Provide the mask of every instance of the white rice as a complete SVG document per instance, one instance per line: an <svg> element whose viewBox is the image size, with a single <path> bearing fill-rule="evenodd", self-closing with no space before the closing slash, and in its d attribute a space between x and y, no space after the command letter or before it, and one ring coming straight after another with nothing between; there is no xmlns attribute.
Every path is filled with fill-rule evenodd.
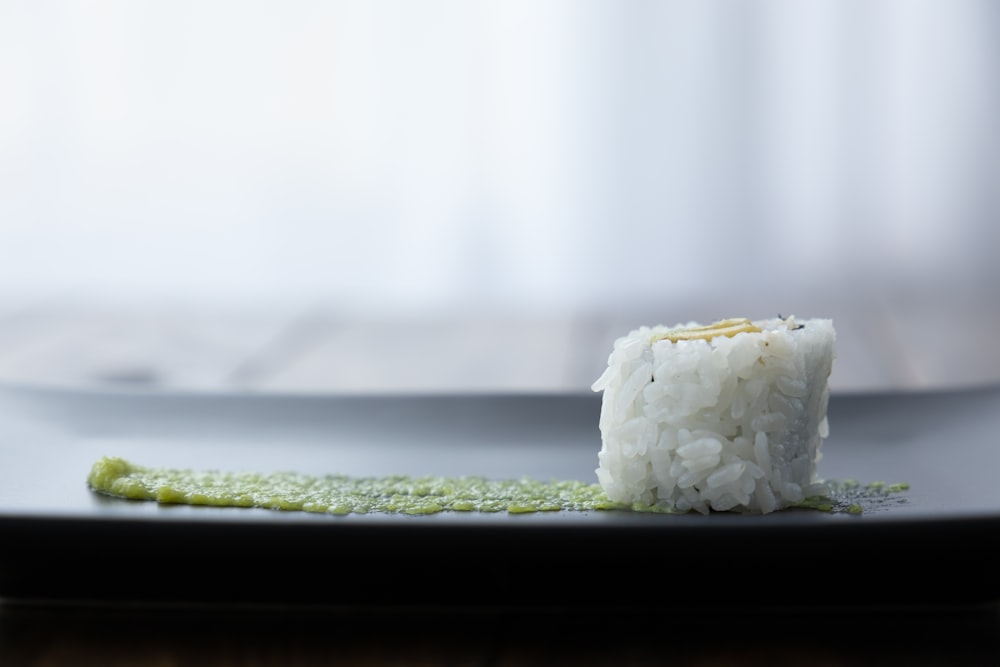
<svg viewBox="0 0 1000 667"><path fill-rule="evenodd" d="M835 338L832 320L786 317L752 321L756 330L691 340L658 339L674 330L702 326L696 323L639 328L616 340L606 369L591 389L603 393L599 427L602 438L597 477L606 494L615 502L664 508L673 511L770 513L826 491L816 474L823 440L828 436L827 408Z"/></svg>

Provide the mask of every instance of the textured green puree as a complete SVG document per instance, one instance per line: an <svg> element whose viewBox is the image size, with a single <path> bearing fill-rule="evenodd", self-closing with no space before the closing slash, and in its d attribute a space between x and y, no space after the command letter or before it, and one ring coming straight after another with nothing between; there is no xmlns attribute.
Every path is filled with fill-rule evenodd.
<svg viewBox="0 0 1000 667"><path fill-rule="evenodd" d="M118 457L104 457L93 465L87 481L94 491L110 496L163 503L231 507L247 507L335 514L372 513L432 514L445 511L526 513L552 511L626 510L673 513L670 509L654 506L625 506L611 502L598 484L563 480L542 481L525 478L517 480L494 480L475 476L453 477L396 475L380 477L352 477L344 475L311 476L292 472L259 473L249 472L202 471L144 467ZM805 499L799 506L812 509L861 513L864 502L886 498L908 488L904 485L862 484L854 482L833 483L831 497Z"/></svg>

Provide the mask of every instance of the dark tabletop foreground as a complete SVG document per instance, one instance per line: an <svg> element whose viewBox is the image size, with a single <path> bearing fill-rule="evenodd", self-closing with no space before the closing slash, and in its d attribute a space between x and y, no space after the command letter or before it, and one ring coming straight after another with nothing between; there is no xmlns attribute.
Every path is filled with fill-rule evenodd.
<svg viewBox="0 0 1000 667"><path fill-rule="evenodd" d="M932 666L960 667L999 664L1000 645L995 607L952 609L816 609L694 612L690 613L580 613L557 610L522 612L510 610L385 610L360 612L348 609L108 606L100 605L70 606L0 604L0 664L12 667L53 667L161 665L248 667L273 667L334 665L499 667L518 665L604 665L720 667L787 665L827 667L845 665Z"/></svg>

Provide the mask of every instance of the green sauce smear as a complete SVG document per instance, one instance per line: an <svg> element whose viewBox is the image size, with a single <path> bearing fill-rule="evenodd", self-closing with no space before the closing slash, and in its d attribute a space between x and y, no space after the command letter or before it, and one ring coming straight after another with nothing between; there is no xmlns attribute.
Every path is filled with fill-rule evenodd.
<svg viewBox="0 0 1000 667"><path fill-rule="evenodd" d="M623 508L609 500L598 485L578 481L492 480L482 477L416 477L401 475L378 477L351 477L344 475L311 476L292 472L261 474L250 472L195 471L143 467L115 457L105 457L93 465L88 481L93 490L112 496L169 503L231 507L251 507L336 514L371 513L433 514L445 511L525 513L551 511L585 511Z"/></svg>
<svg viewBox="0 0 1000 667"><path fill-rule="evenodd" d="M423 515L445 512L477 512L518 514L540 512L625 510L638 512L679 513L675 510L658 506L631 506L612 502L597 483L562 480L541 481L527 478L515 480L494 480L477 476L450 477L397 475L380 477L352 477L340 474L313 476L290 472L262 474L251 472L202 471L145 467L118 457L104 457L93 465L87 480L91 489L103 495L162 503L312 512L336 515L379 513ZM900 502L898 495L909 488L906 484L889 485L879 482L869 484L848 481L827 483L831 490L830 496L807 498L797 508L856 514L892 501Z"/></svg>

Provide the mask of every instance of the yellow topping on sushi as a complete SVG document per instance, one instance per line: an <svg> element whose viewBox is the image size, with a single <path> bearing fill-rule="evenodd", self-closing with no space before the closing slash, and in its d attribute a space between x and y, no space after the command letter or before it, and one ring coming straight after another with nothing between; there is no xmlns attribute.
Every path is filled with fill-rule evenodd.
<svg viewBox="0 0 1000 667"><path fill-rule="evenodd" d="M652 337L650 342L654 343L663 340L669 340L673 342L684 340L709 340L717 336L731 337L743 332L754 333L762 332L760 328L755 325L748 318L732 318L716 322L710 325L694 327L673 329L664 333L658 334Z"/></svg>

